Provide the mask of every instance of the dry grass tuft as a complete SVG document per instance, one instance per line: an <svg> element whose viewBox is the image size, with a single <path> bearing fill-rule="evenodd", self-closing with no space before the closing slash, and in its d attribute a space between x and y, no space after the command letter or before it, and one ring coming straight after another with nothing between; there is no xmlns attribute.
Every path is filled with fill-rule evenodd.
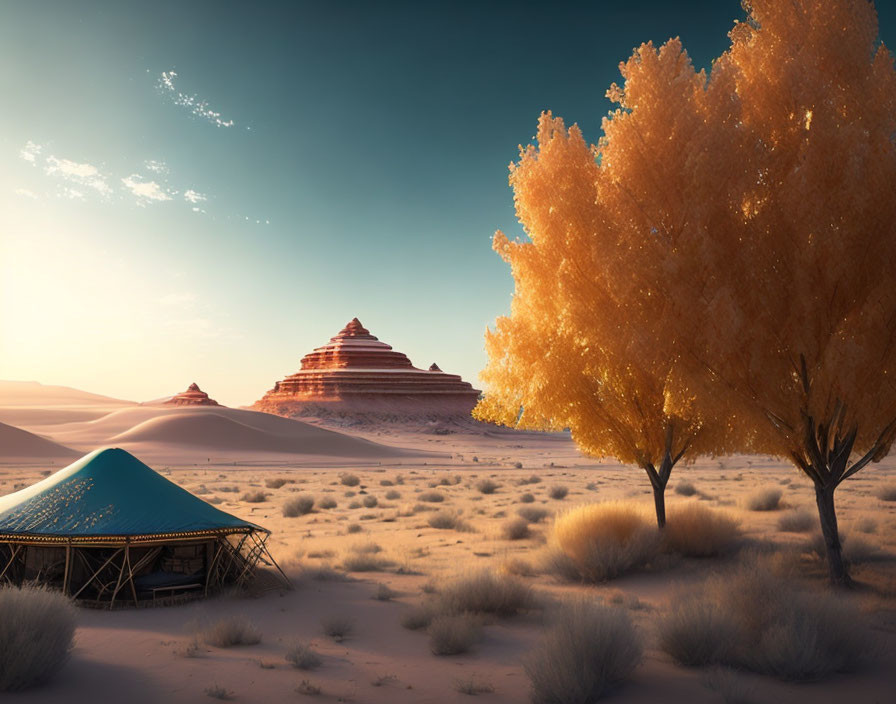
<svg viewBox="0 0 896 704"><path fill-rule="evenodd" d="M525 493L520 496L519 501L522 503L535 503L535 496L530 493Z"/></svg>
<svg viewBox="0 0 896 704"><path fill-rule="evenodd" d="M745 502L745 507L752 511L770 511L779 509L782 493L780 489L774 488L765 488L757 491L748 496Z"/></svg>
<svg viewBox="0 0 896 704"><path fill-rule="evenodd" d="M244 493L241 497L241 501L249 503L257 503L266 502L268 494L266 492L259 490Z"/></svg>
<svg viewBox="0 0 896 704"><path fill-rule="evenodd" d="M545 519L550 514L549 510L539 507L524 506L526 507L520 507L517 511L518 515L529 523L537 523Z"/></svg>
<svg viewBox="0 0 896 704"><path fill-rule="evenodd" d="M301 495L290 499L283 505L282 514L285 517L291 518L310 513L314 509L315 500L313 496L307 495Z"/></svg>
<svg viewBox="0 0 896 704"><path fill-rule="evenodd" d="M645 516L644 512L631 504L607 502L580 506L561 515L555 520L545 566L547 570L567 579L600 582L649 565L658 555L661 543L660 535L653 524Z"/></svg>
<svg viewBox="0 0 896 704"><path fill-rule="evenodd" d="M510 575L493 573L487 570L483 570L457 578L450 582L441 590L436 598L436 603L441 611L452 614L465 613L490 614L501 617L509 617L521 612L539 608L539 602L531 588L522 581Z"/></svg>
<svg viewBox="0 0 896 704"><path fill-rule="evenodd" d="M482 479L475 484L476 490L483 494L494 494L500 485L490 479Z"/></svg>
<svg viewBox="0 0 896 704"><path fill-rule="evenodd" d="M72 648L75 629L75 610L70 600L59 593L35 586L11 587L0 587L0 691L18 691L49 680L67 662Z"/></svg>
<svg viewBox="0 0 896 704"><path fill-rule="evenodd" d="M805 533L810 531L816 524L818 519L809 512L805 510L792 510L781 515L778 520L778 527L780 531L795 533Z"/></svg>
<svg viewBox="0 0 896 704"><path fill-rule="evenodd" d="M522 518L518 518L507 522L502 526L502 534L505 540L521 540L530 537L529 522Z"/></svg>
<svg viewBox="0 0 896 704"><path fill-rule="evenodd" d="M892 502L896 501L896 485L891 484L879 488L876 493L877 498L883 501Z"/></svg>
<svg viewBox="0 0 896 704"><path fill-rule="evenodd" d="M388 500L397 500L401 498L401 493L396 490L390 490L386 492L385 497Z"/></svg>
<svg viewBox="0 0 896 704"><path fill-rule="evenodd" d="M676 483L674 490L676 494L688 497L696 495L697 491L696 487L691 483L687 481L681 481Z"/></svg>
<svg viewBox="0 0 896 704"><path fill-rule="evenodd" d="M296 693L308 696L319 696L322 692L321 688L308 680L302 680L296 688Z"/></svg>
<svg viewBox="0 0 896 704"><path fill-rule="evenodd" d="M390 601L399 594L384 583L378 583L377 587L372 597L374 599L380 601Z"/></svg>
<svg viewBox="0 0 896 704"><path fill-rule="evenodd" d="M444 501L445 497L441 492L435 491L429 491L423 492L418 497L421 501L429 503L440 503Z"/></svg>
<svg viewBox="0 0 896 704"><path fill-rule="evenodd" d="M549 487L548 494L551 499L560 500L564 499L568 494L568 488L564 486L560 485Z"/></svg>
<svg viewBox="0 0 896 704"><path fill-rule="evenodd" d="M221 700L231 700L234 696L233 692L220 685L214 684L205 688L204 693L209 697Z"/></svg>
<svg viewBox="0 0 896 704"><path fill-rule="evenodd" d="M531 685L531 701L535 704L590 704L627 678L641 660L643 651L641 639L624 610L581 600L567 603L556 613L542 641L526 660L524 666Z"/></svg>
<svg viewBox="0 0 896 704"><path fill-rule="evenodd" d="M475 696L481 694L493 693L495 690L493 686L486 681L480 679L474 674L455 681L455 691L469 696Z"/></svg>
<svg viewBox="0 0 896 704"><path fill-rule="evenodd" d="M737 521L724 512L713 510L699 504L689 502L683 505L670 507L663 537L668 548L684 556L691 557L709 557L727 553L737 546L741 535Z"/></svg>
<svg viewBox="0 0 896 704"><path fill-rule="evenodd" d="M337 507L337 501L331 497L324 497L317 502L318 508L323 509L332 509Z"/></svg>
<svg viewBox="0 0 896 704"><path fill-rule="evenodd" d="M340 482L342 485L352 487L360 485L360 479L357 475L346 473L341 475L340 476Z"/></svg>
<svg viewBox="0 0 896 704"><path fill-rule="evenodd" d="M677 663L693 666L717 664L740 668L786 680L815 680L833 673L853 670L874 654L874 643L857 610L846 595L823 592L810 592L770 573L760 561L754 560L731 573L711 578L700 589L689 588L659 620L660 645Z"/></svg>
<svg viewBox="0 0 896 704"><path fill-rule="evenodd" d="M322 618L321 624L323 633L337 642L341 642L351 635L354 631L354 620L344 615L336 614Z"/></svg>
<svg viewBox="0 0 896 704"><path fill-rule="evenodd" d="M291 663L294 668L304 670L313 670L319 667L322 663L321 656L308 645L297 643L290 647L285 654L285 658L287 662Z"/></svg>
<svg viewBox="0 0 896 704"><path fill-rule="evenodd" d="M283 478L269 478L265 480L265 487L269 489L278 489L287 484L290 480Z"/></svg>
<svg viewBox="0 0 896 704"><path fill-rule="evenodd" d="M456 530L464 532L472 532L472 527L467 523L456 513L448 511L440 511L429 516L428 521L429 526L437 529L448 530Z"/></svg>
<svg viewBox="0 0 896 704"><path fill-rule="evenodd" d="M430 649L433 654L441 656L467 653L482 636L481 620L469 612L453 615L443 615L433 618L427 629L429 640Z"/></svg>
<svg viewBox="0 0 896 704"><path fill-rule="evenodd" d="M203 630L202 636L204 641L211 646L222 648L226 648L235 646L252 645L258 644L261 640L260 630L244 616L230 616L221 619Z"/></svg>

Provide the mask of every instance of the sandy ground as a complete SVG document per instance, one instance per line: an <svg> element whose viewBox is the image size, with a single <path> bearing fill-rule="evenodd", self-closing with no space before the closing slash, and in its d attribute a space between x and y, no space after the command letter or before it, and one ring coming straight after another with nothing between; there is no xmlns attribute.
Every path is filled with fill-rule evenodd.
<svg viewBox="0 0 896 704"><path fill-rule="evenodd" d="M439 658L429 653L427 635L401 628L401 616L424 598L424 590L453 576L481 568L500 570L510 561L524 561L534 569L525 580L550 599L584 594L625 603L646 641L646 656L631 680L606 699L611 702L723 702L722 694L708 685L706 670L680 668L656 648L655 619L676 593L735 560L681 560L664 569L628 576L599 586L569 585L537 570L551 519L535 525L531 539L506 541L500 528L517 513L522 493L533 493L535 505L554 513L584 502L623 499L652 504L646 476L639 470L582 458L567 437L524 434L459 434L438 436L392 428L353 434L411 451L398 456L361 459L292 456L289 461L263 453L253 460L190 456L190 462L149 462L169 478L222 508L273 530L269 548L294 579L293 591L270 591L254 598L226 596L173 607L110 612L81 609L73 658L51 683L7 699L32 704L61 701L208 702L207 687L224 687L236 701L461 702L470 699L455 688L472 677L495 690L477 697L481 702L526 702L528 687L521 661L543 633L545 616L535 613L486 625L484 640L466 655ZM864 671L800 685L744 674L734 675L735 687L756 702L891 702L896 687L896 506L876 497L879 487L896 484L896 457L865 470L838 491L838 506L843 532L883 551L853 571L862 585L854 595L885 647L878 662ZM782 513L797 508L814 509L810 483L789 466L757 456L707 460L674 471L667 502L699 502L731 512L741 523L747 540L786 546L806 543L808 535L779 532L777 522ZM259 645L221 649L203 645L195 657L186 657L184 649L201 626L238 613L247 617L263 634ZM339 569L356 546L371 543L380 546L381 571L349 573L347 581L320 581L313 576L318 565ZM32 483L65 462L0 459L0 495ZM289 644L310 643L323 657L323 665L312 673L294 669L283 659ZM282 516L283 503L300 494L333 499L337 506L294 518ZM764 512L747 511L745 500L755 489L773 486L783 490L781 510ZM348 615L355 625L350 637L339 644L322 634L321 619L333 614ZM472 531L431 529L426 520L433 510L458 512ZM809 579L823 581L823 567L804 555L799 566ZM398 593L390 602L371 598L381 582ZM674 492L677 480L691 482L699 493L687 498ZM267 492L266 501L250 504L239 499L249 489ZM501 485L493 494L481 494L474 485L485 477ZM304 679L322 689L315 698L294 691ZM435 490L443 496L441 504L422 501L420 495ZM556 485L569 489L564 499L550 499L548 491ZM346 473L359 477L356 487L341 483ZM278 488L265 487L269 479L286 479ZM520 485L534 475L540 482ZM170 448L159 457L178 455Z"/></svg>

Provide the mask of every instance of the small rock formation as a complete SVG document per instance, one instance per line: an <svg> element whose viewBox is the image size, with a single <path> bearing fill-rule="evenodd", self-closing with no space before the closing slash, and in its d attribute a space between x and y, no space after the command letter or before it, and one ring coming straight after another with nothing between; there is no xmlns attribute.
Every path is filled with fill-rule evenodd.
<svg viewBox="0 0 896 704"><path fill-rule="evenodd" d="M443 373L435 363L427 370L415 368L408 357L375 337L355 317L327 344L302 357L300 371L281 379L251 408L284 416L370 416L396 418L406 417L423 418L469 417L480 393L457 375Z"/></svg>
<svg viewBox="0 0 896 704"><path fill-rule="evenodd" d="M190 384L186 391L177 394L164 402L166 405L189 406L193 405L214 406L219 406L218 402L210 398L207 393L202 391L195 382Z"/></svg>

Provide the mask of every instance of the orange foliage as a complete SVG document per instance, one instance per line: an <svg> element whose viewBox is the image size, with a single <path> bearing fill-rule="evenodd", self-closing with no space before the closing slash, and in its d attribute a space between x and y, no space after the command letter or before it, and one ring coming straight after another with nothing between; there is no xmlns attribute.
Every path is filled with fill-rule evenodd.
<svg viewBox="0 0 896 704"><path fill-rule="evenodd" d="M695 71L677 38L660 47L643 44L621 68L624 84L607 92L620 107L605 120L599 146L589 148L579 131L546 114L540 119L537 145L524 148L510 175L518 216L531 241L511 242L497 232L494 247L512 267L516 288L510 313L485 338L490 361L483 375L488 394L475 412L481 417L526 427L570 428L582 451L645 465L687 447L690 455L734 450L764 452L791 459L814 480L829 551L839 552L832 492L846 477L888 453L896 432L896 162L896 76L891 53L879 42L875 8L864 0L755 0L745 5L749 18L732 29L730 49L714 62L710 75Z"/></svg>

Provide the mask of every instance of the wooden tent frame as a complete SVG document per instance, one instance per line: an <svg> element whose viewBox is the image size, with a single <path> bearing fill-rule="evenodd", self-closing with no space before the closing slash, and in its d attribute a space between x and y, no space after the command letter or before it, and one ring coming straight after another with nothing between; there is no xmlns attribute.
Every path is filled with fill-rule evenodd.
<svg viewBox="0 0 896 704"><path fill-rule="evenodd" d="M102 598L108 591L110 611L118 603L132 601L137 608L141 605L134 579L141 569L156 559L164 546L214 542L213 558L206 561L204 580L203 591L205 596L229 583L244 586L251 580L259 563L273 567L280 583L287 589L293 588L290 581L271 554L266 544L271 532L254 526L201 531L131 536L42 536L22 534L0 534L0 548L8 547L8 554L0 553L0 583L21 584L22 578L16 579L16 574L23 573L28 546L65 548L62 592L85 605L98 606L105 604ZM72 568L76 560L80 561L90 575L76 590L71 581ZM97 567L90 559L90 552L99 548L115 550ZM151 549L132 562L131 549L137 547ZM96 590L96 598L78 599L91 584Z"/></svg>

